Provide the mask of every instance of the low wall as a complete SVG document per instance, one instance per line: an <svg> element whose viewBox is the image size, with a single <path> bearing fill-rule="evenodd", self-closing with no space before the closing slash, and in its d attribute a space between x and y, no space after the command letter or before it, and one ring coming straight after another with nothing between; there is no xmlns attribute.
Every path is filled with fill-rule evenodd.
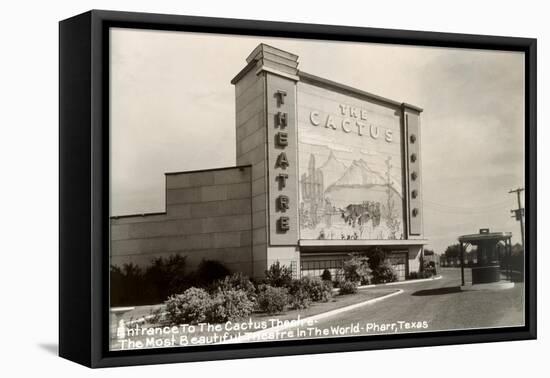
<svg viewBox="0 0 550 378"><path fill-rule="evenodd" d="M231 270L251 274L252 270L252 235L251 190L251 166L242 166L223 169L173 174L166 174L166 212L162 213L116 217L111 218L111 264L120 266L126 263L133 263L143 267L149 265L154 258L165 257L175 254L186 256L189 268L194 269L204 259L220 261Z"/></svg>

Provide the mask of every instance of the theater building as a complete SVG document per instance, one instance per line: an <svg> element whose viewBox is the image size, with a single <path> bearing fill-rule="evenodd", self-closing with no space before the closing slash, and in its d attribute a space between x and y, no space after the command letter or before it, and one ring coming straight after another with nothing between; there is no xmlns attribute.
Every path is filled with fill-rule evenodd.
<svg viewBox="0 0 550 378"><path fill-rule="evenodd" d="M111 261L114 266L130 262L146 266L153 258L178 254L186 256L191 269L204 259L218 260L234 271L239 271L252 277L260 277L271 264L278 261L292 268L294 274L320 274L325 269L336 271L351 252L365 252L375 247L382 249L401 279L420 269L424 243L423 230L420 116L422 109L306 73L298 69L298 56L261 43L248 57L244 68L234 77L236 116L236 167L187 172L166 173L166 212L115 217L111 218Z"/></svg>

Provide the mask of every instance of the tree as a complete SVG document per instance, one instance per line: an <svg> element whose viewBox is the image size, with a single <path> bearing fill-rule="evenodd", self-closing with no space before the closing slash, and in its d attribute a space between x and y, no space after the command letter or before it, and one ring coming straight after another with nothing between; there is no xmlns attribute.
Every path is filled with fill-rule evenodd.
<svg viewBox="0 0 550 378"><path fill-rule="evenodd" d="M460 257L460 244L454 244L447 247L444 253L444 256L447 258L453 259L454 258Z"/></svg>
<svg viewBox="0 0 550 378"><path fill-rule="evenodd" d="M432 256L434 255L434 251L429 249L424 249L424 256Z"/></svg>
<svg viewBox="0 0 550 378"><path fill-rule="evenodd" d="M517 243L512 246L512 251L511 251L513 256L522 256L523 254L523 246L519 243Z"/></svg>
<svg viewBox="0 0 550 378"><path fill-rule="evenodd" d="M369 280L369 276L372 272L368 265L370 261L368 257L359 255L360 254L351 253L349 259L345 261L343 266L344 276L347 281L356 282L362 284L368 284Z"/></svg>

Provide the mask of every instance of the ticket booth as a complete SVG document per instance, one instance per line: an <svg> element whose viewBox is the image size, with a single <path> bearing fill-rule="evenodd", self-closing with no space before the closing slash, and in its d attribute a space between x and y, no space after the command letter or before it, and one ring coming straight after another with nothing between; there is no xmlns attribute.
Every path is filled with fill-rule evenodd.
<svg viewBox="0 0 550 378"><path fill-rule="evenodd" d="M480 229L479 234L464 235L459 237L460 248L461 274L462 285L465 286L465 279L464 270L466 249L470 246L476 246L476 257L472 260L476 262L471 264L472 276L472 285L479 284L497 282L501 280L501 275L505 274L507 279L511 280L511 269L509 264L503 265L500 251L504 250L504 252L508 257L511 256L511 240L512 234L509 232L492 232L488 229Z"/></svg>

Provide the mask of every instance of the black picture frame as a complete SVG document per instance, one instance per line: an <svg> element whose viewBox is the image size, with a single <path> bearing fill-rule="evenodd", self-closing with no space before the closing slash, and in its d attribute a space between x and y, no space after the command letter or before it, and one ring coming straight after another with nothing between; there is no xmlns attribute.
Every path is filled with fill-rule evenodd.
<svg viewBox="0 0 550 378"><path fill-rule="evenodd" d="M59 27L59 159L59 204L59 356L90 367L103 367L288 355L427 346L535 339L537 333L536 304L536 138L537 39L320 25L215 18L93 10L60 22ZM329 40L496 50L525 52L525 207L527 211L526 228L525 295L526 323L523 327L450 331L278 342L110 352L107 347L108 335L109 212L108 205L109 188L108 57L109 45L108 28L113 27Z"/></svg>

